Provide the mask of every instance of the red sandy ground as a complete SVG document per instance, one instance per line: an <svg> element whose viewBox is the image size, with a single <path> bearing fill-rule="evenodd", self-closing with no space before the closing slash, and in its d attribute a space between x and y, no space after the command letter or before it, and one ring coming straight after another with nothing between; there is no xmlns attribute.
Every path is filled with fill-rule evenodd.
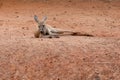
<svg viewBox="0 0 120 80"><path fill-rule="evenodd" d="M35 0L37 1L31 0L1 0L0 3L0 80L119 80L120 78L120 1L111 1L111 2L100 0L102 1L92 1L86 0L82 1L78 0ZM47 23L53 26L58 28L72 30L91 34L96 37L74 36L66 36L55 39L48 39L34 38L34 31L37 30L37 25L32 17L36 14L41 20L44 15L48 15L48 19Z"/></svg>

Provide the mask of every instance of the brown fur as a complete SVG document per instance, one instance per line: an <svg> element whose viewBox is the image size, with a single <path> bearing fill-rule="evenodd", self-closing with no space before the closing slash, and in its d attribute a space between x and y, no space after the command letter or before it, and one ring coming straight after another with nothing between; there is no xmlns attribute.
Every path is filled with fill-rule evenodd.
<svg viewBox="0 0 120 80"><path fill-rule="evenodd" d="M36 38L42 37L46 38L44 37L49 38L59 38L59 36L65 36L69 35L76 36L94 36L89 34L77 32L70 31L68 30L69 31L61 30L57 29L52 27L52 26L45 24L45 22L47 18L48 17L45 17L41 20L43 21L39 21L37 16L35 14L34 19L38 24L38 29L39 27L38 31L35 32L34 35ZM42 33L41 34L41 32L42 32Z"/></svg>
<svg viewBox="0 0 120 80"><path fill-rule="evenodd" d="M86 33L77 32L73 32L66 34L65 34L62 32L59 33L58 31L60 37L61 36L66 36L64 35L68 36L66 35L78 36L87 36L92 37L94 36ZM34 36L35 38L39 38L41 34L39 30L38 30L34 32Z"/></svg>
<svg viewBox="0 0 120 80"><path fill-rule="evenodd" d="M34 32L34 34L35 38L39 38L40 36L40 31L38 30Z"/></svg>
<svg viewBox="0 0 120 80"><path fill-rule="evenodd" d="M69 35L76 36L86 36L93 37L93 35L85 33L77 32L69 32L67 33L59 33L59 36L65 36Z"/></svg>
<svg viewBox="0 0 120 80"><path fill-rule="evenodd" d="M88 36L92 37L94 36L86 33L74 32L70 35L77 36Z"/></svg>

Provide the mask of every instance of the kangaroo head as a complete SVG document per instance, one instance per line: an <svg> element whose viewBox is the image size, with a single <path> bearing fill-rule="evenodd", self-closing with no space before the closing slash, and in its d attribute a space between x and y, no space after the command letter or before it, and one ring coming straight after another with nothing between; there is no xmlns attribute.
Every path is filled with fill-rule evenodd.
<svg viewBox="0 0 120 80"><path fill-rule="evenodd" d="M40 31L43 31L45 25L46 19L47 21L47 16L44 16L42 20L41 21L39 20L37 15L34 15L34 20L38 23L38 27Z"/></svg>

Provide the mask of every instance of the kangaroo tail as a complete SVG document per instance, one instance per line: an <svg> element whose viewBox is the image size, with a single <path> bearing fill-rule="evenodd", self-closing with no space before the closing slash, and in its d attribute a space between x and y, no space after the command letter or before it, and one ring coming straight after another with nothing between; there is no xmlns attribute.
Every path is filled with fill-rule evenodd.
<svg viewBox="0 0 120 80"><path fill-rule="evenodd" d="M93 35L85 33L75 32L74 32L70 35L77 36L86 36L93 37Z"/></svg>

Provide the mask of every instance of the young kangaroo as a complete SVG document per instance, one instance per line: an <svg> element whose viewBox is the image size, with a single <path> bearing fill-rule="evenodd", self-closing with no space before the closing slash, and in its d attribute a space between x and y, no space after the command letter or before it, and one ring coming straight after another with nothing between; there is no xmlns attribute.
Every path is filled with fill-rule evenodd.
<svg viewBox="0 0 120 80"><path fill-rule="evenodd" d="M81 32L76 32L70 31L62 30L55 28L51 27L53 26L48 25L45 23L47 19L46 15L45 17L43 17L42 21L39 21L38 17L35 15L34 14L34 19L38 24L38 29L34 34L35 37L38 38L40 37L45 38L60 38L58 37L67 35L80 36L92 36L94 35L85 34L79 33Z"/></svg>

